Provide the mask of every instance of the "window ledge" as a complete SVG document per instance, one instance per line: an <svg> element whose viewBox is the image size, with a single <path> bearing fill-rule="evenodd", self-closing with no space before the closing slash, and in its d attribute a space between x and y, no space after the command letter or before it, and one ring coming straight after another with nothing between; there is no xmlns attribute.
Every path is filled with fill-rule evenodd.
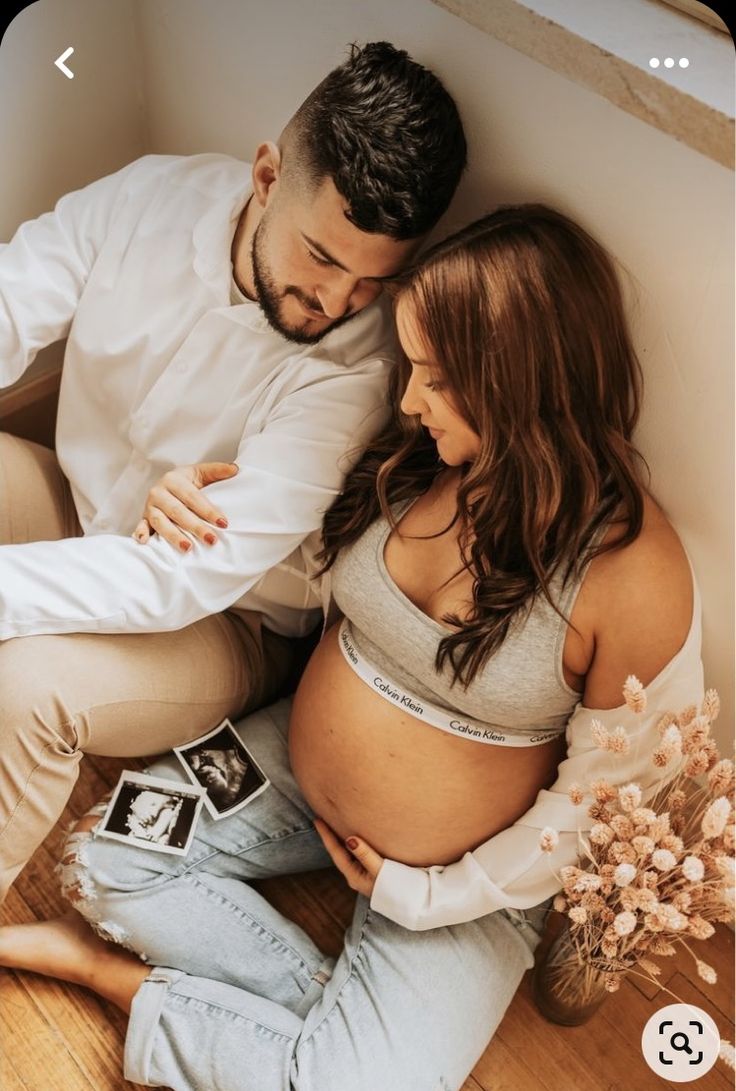
<svg viewBox="0 0 736 1091"><path fill-rule="evenodd" d="M433 0L437 5L564 76L603 96L610 102L730 169L734 169L734 43L728 33L723 33L654 0L525 0ZM673 57L676 66L668 69L662 63L665 57ZM660 66L653 70L649 64L650 57L660 58ZM681 69L677 63L682 56L689 59L689 66Z"/></svg>

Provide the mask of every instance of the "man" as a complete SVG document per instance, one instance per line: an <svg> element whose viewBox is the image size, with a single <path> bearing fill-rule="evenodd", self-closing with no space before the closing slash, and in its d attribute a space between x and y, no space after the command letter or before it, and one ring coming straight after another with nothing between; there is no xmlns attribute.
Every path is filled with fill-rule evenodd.
<svg viewBox="0 0 736 1091"><path fill-rule="evenodd" d="M233 718L277 695L289 668L289 641L315 626L319 602L304 576L308 563L299 546L317 528L353 457L381 425L394 348L388 307L379 297L383 281L394 278L447 207L465 164L465 140L454 103L435 76L386 43L370 43L327 76L293 116L278 142L258 146L248 188L244 163L224 156L149 156L60 200L54 211L22 226L0 255L0 384L15 382L41 346L68 335L60 396L56 455L8 436L0 436L0 543L0 598L0 897L60 814L75 781L82 752L124 756L156 753L196 737L226 716ZM172 465L213 459L237 462L238 474L210 488L211 500L226 509L231 523L217 550L197 540L178 553L158 538L144 549L131 537L150 486Z"/></svg>

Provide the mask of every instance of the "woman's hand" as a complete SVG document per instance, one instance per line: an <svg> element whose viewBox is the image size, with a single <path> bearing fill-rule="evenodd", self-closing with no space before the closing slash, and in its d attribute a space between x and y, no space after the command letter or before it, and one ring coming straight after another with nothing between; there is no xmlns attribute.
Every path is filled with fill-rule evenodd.
<svg viewBox="0 0 736 1091"><path fill-rule="evenodd" d="M375 882L384 860L379 854L364 841L357 837L348 837L345 842L350 851L346 849L338 837L322 820L317 818L314 822L315 827L336 867L341 872L352 889L370 898Z"/></svg>
<svg viewBox="0 0 736 1091"><path fill-rule="evenodd" d="M149 491L144 507L143 516L132 535L140 543L145 544L154 532L175 548L185 552L191 548L191 541L181 532L184 531L208 545L214 545L218 539L212 528L213 524L226 529L228 524L225 515L212 505L200 491L205 485L234 476L238 471L237 465L231 463L209 462L180 467L168 471Z"/></svg>

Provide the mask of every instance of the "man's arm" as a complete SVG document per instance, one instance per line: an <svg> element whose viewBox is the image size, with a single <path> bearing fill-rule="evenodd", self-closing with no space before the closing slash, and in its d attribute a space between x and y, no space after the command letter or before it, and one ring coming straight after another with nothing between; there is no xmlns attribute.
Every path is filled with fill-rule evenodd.
<svg viewBox="0 0 736 1091"><path fill-rule="evenodd" d="M239 474L207 488L213 502L228 514L229 526L215 550L197 543L184 555L157 538L144 548L128 536L107 535L0 547L0 640L25 635L77 632L123 633L174 630L231 606L271 568L290 554L308 534L320 527L323 514L341 486L351 450L357 454L383 422L388 363L377 360L354 371L337 372L292 393L277 406L263 430L243 441L237 459Z"/></svg>
<svg viewBox="0 0 736 1091"><path fill-rule="evenodd" d="M80 190L63 196L53 210L21 225L9 243L0 246L0 388L15 382L32 362L39 349L66 336L91 269L106 235L118 201L122 185L133 164Z"/></svg>

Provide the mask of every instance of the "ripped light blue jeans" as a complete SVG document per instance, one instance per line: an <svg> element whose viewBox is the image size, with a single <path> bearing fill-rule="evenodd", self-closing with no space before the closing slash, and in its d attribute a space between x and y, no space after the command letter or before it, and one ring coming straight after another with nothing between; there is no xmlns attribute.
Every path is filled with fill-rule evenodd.
<svg viewBox="0 0 736 1091"><path fill-rule="evenodd" d="M271 786L231 817L214 823L203 811L187 857L157 854L84 833L71 834L60 868L65 895L101 935L133 950L153 968L133 999L125 1050L125 1077L140 1084L198 1091L457 1091L485 1049L532 960L548 904L524 912L502 910L466 924L413 933L371 910L368 901L360 895L339 958L327 958L299 927L275 910L246 880L327 867L331 862L312 824L313 815L290 772L286 740L289 700L250 715L237 726L240 737L271 780ZM155 775L186 779L172 755L150 766Z"/></svg>

